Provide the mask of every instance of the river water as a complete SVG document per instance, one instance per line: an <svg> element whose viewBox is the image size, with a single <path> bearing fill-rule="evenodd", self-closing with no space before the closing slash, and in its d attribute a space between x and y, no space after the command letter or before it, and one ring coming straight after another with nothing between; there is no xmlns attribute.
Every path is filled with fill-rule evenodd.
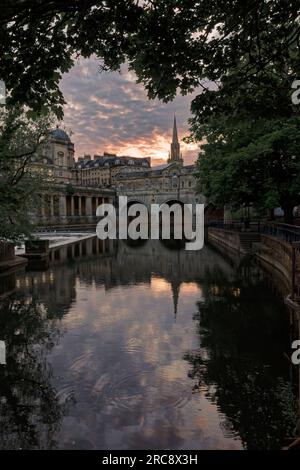
<svg viewBox="0 0 300 470"><path fill-rule="evenodd" d="M168 245L155 241L134 245L91 240L53 252L49 269L30 270L14 276L12 293L0 302L0 339L6 342L7 365L0 365L0 447L6 449L257 449L281 448L286 437L293 435L296 421L296 405L290 381L289 346L289 317L283 302L265 274L251 261L237 265L209 246L198 252L187 252L174 244Z"/></svg>

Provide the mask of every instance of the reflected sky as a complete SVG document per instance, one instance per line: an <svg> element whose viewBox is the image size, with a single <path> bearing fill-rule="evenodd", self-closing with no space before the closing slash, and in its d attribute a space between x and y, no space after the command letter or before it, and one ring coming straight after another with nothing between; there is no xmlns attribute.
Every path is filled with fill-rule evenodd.
<svg viewBox="0 0 300 470"><path fill-rule="evenodd" d="M210 303L219 302L218 296L210 296L217 285L219 293L227 282L235 300L243 290L243 285L238 285L235 269L219 254L207 247L198 253L170 250L158 241L148 243L138 248L121 244L95 254L95 246L85 246L84 257L60 254L47 272L30 271L16 278L16 292L3 301L1 313L11 325L4 334L9 346L6 369L1 369L0 399L2 418L6 413L6 432L10 438L0 440L1 448L124 449L240 449L247 445L239 434L239 427L230 425L222 404L213 395L218 389L218 379L199 380L203 358L209 358L213 349L208 340L203 348L199 318L202 307L212 308ZM19 390L20 400L8 402L7 397L21 373L22 359L27 355L35 359L36 373L40 373L47 391L44 396L34 397L30 388L26 397L24 390ZM6 313L17 297L31 309L30 327L33 332L43 330L43 335L32 334L23 345L17 342L15 333L20 317L17 306L9 318ZM17 417L24 400L32 402L28 410L27 421L34 427L36 437L42 434L52 421L51 432L48 428L49 439L24 440L23 434L18 433ZM274 380L286 374L282 367L272 372ZM251 281L254 285L262 280L256 270ZM43 408L52 410L51 419L40 412ZM23 371L22 379L24 383L33 379ZM16 352L22 355L17 368L15 357ZM282 303L278 298L275 302L281 313ZM279 313L277 321L280 328L282 319ZM254 308L261 308L259 299ZM9 378L10 369L15 373ZM213 330L214 325L205 325ZM56 415L55 427L52 419Z"/></svg>

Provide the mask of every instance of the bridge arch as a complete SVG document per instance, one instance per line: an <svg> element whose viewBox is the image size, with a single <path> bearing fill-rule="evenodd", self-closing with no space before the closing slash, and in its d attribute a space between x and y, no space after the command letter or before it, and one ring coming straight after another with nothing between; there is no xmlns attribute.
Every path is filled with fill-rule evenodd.
<svg viewBox="0 0 300 470"><path fill-rule="evenodd" d="M130 243L136 244L138 246L140 240L141 244L144 239L139 238L136 240L132 240L129 235L128 230L129 224L141 214L137 213L132 216L128 214L130 208L136 204L138 204L146 208L147 212L146 220L141 218L147 226L147 230L146 231L149 237L150 215L149 206L144 201L136 198L131 198L128 200L127 198L127 204L119 208L119 219L121 219L121 226L123 227L123 231L127 232L128 236L128 240L130 240ZM145 225L143 227L143 222L139 222L140 227L139 231L141 231ZM125 227L124 225L125 222Z"/></svg>

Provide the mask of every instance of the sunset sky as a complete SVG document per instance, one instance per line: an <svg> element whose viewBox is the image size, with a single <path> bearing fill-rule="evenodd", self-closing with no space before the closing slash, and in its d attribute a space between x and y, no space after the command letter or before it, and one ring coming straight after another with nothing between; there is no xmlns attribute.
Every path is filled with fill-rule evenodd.
<svg viewBox="0 0 300 470"><path fill-rule="evenodd" d="M103 151L137 157L151 157L153 165L163 163L167 159L169 150L172 133L173 116L176 112L179 137L180 141L188 132L188 125L187 120L190 116L190 103L195 94L183 97L179 96L172 102L166 104L157 100L148 100L142 85L136 84L135 75L124 66L121 72L105 73L99 73L99 62L95 59L79 59L71 71L62 78L62 88L67 104L65 108L64 126L68 132L72 131L71 139L75 143L76 157L85 153L94 154L103 154ZM185 164L193 163L197 157L198 151L197 145L180 142Z"/></svg>

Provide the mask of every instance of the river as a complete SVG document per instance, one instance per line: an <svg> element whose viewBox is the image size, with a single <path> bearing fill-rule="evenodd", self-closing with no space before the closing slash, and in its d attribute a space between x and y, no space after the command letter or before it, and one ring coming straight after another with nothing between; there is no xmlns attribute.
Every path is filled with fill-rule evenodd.
<svg viewBox="0 0 300 470"><path fill-rule="evenodd" d="M198 252L187 252L177 245L151 241L140 244L108 243L92 240L53 252L49 268L31 270L15 275L14 291L0 302L0 339L5 341L7 350L7 365L0 365L0 448L5 449L259 449L281 448L286 437L293 435L296 423L296 401L290 381L289 346L289 316L282 299L264 272L252 261L238 265L208 246Z"/></svg>

